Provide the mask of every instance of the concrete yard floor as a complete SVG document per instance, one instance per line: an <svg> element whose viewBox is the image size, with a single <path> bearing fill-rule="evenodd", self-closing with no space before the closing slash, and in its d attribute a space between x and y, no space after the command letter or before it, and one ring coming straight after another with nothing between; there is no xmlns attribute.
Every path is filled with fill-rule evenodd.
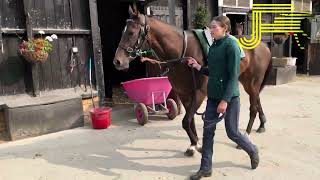
<svg viewBox="0 0 320 180"><path fill-rule="evenodd" d="M181 126L182 114L172 121L163 116L150 117L150 122L142 127L136 122L132 107L127 108L115 108L113 112L113 123L110 129L102 130L94 130L89 127L80 128L23 140L0 144L0 180L104 180L108 179L155 180L187 179L189 175L196 171L199 167L201 155L197 153L194 157L184 157L183 153L189 145L189 139ZM270 180L299 180L303 179L316 180L320 179L320 77L306 77L302 76L292 83L278 86L267 86L261 94L261 99L267 119L266 132L260 135L253 131L250 138L260 149L260 166L255 170L251 170L249 158L244 151L235 149L235 144L227 138L224 128L224 123L219 123L216 133L214 151L214 167L213 176L205 179L233 180L237 179ZM249 106L248 95L241 91L241 132L245 130L249 117ZM199 137L202 137L202 120L197 115L196 120ZM254 130L260 125L257 119L254 125ZM204 103L199 111L204 111L205 103Z"/></svg>

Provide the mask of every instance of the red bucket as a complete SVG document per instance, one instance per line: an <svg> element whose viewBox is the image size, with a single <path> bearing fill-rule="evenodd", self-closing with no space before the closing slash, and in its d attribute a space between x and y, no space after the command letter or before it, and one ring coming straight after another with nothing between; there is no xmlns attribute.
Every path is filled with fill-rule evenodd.
<svg viewBox="0 0 320 180"><path fill-rule="evenodd" d="M107 128L111 125L112 119L112 108L106 107L102 107L100 108L94 108L90 110L91 119L92 123L92 127L95 129L103 129Z"/></svg>

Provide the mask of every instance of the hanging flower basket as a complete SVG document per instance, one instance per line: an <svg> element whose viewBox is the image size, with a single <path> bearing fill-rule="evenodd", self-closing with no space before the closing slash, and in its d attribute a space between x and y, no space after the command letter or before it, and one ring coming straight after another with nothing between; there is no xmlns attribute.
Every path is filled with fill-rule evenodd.
<svg viewBox="0 0 320 180"><path fill-rule="evenodd" d="M42 31L39 31L39 34L41 34L41 37L39 38L33 39L26 41L24 41L20 44L19 49L20 54L29 62L31 63L35 63L39 62L44 63L48 58L49 54L52 50L52 41L58 37L54 34L45 38L42 38L42 34L46 34Z"/></svg>
<svg viewBox="0 0 320 180"><path fill-rule="evenodd" d="M38 52L34 51L29 51L25 50L27 51L20 51L21 54L28 62L33 63L39 62L44 63L48 58L49 54L47 52L43 52L39 51Z"/></svg>

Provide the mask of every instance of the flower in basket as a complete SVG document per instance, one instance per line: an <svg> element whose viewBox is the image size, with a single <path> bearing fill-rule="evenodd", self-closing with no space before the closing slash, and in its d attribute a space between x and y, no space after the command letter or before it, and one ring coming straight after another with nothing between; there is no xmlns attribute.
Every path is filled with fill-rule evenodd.
<svg viewBox="0 0 320 180"><path fill-rule="evenodd" d="M23 41L20 45L19 50L21 55L28 61L33 63L40 62L45 62L48 58L49 53L52 52L52 48L53 48L52 44L53 40L57 39L58 38L57 35L53 34L50 36L46 36L44 39L42 36L44 33L45 35L44 31L39 31L39 33L41 36L41 37L32 39L27 41Z"/></svg>

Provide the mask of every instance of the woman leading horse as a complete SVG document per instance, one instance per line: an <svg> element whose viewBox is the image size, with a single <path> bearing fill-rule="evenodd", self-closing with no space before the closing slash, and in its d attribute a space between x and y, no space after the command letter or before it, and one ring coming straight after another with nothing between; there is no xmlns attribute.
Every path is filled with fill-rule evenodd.
<svg viewBox="0 0 320 180"><path fill-rule="evenodd" d="M185 31L156 19L147 17L139 13L136 8L129 7L130 20L128 19L115 55L114 62L115 67L119 70L123 70L129 68L129 63L135 59L136 55L143 50L149 49L153 49L159 58L164 61L184 57L192 57L197 60L198 65L207 65L207 55L204 54L196 36L190 31ZM173 89L179 97L186 111L185 115L182 121L182 125L188 135L192 145L185 152L185 156L192 156L196 150L202 149L198 143L198 137L194 120L194 115L207 95L207 88L208 78L198 72L193 73L188 65L181 63L175 63L173 68L168 72L168 77L172 85ZM241 61L240 66L240 75L239 79L245 90L250 95L250 119L246 131L249 135L251 131L253 123L257 113L259 111L260 125L257 132L264 132L266 119L261 106L259 94L262 89L266 79L267 73L270 68L270 64L271 54L269 49L263 42L258 47L252 50L245 50L245 55L246 59ZM196 85L194 86L192 79L195 78Z"/></svg>

